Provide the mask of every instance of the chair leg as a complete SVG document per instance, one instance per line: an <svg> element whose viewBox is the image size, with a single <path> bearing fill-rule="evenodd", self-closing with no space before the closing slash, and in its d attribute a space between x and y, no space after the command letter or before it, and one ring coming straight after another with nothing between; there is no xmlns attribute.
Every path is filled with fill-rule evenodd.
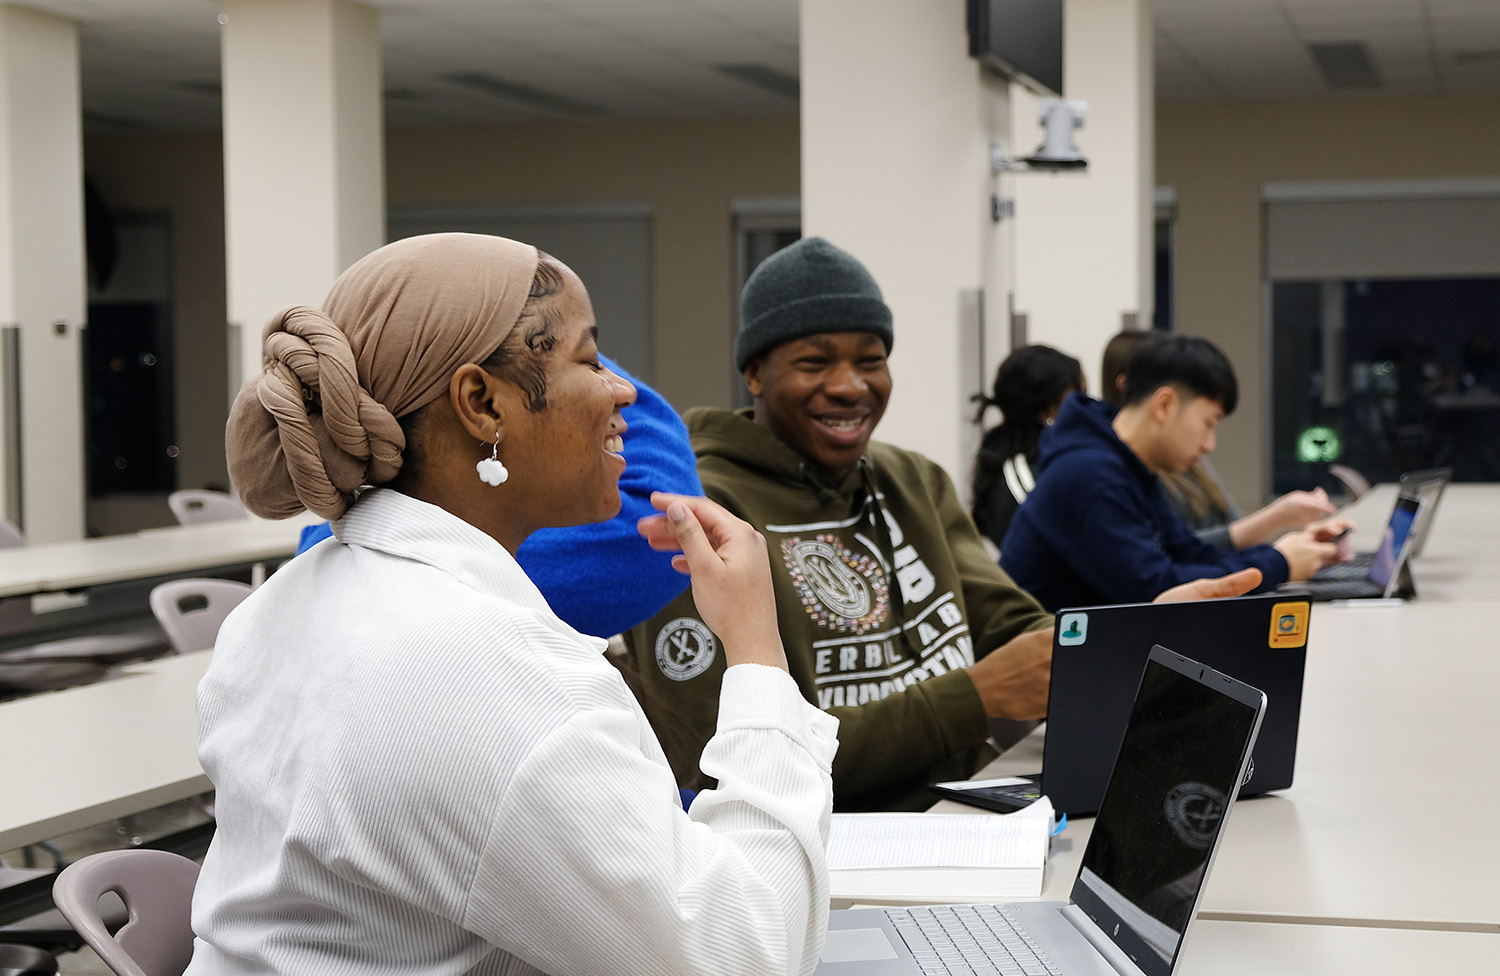
<svg viewBox="0 0 1500 976"><path fill-rule="evenodd" d="M30 868L38 867L36 853L37 848L45 851L53 861L55 869L60 870L68 864L61 846L52 840L44 840L28 846L22 850L23 866Z"/></svg>

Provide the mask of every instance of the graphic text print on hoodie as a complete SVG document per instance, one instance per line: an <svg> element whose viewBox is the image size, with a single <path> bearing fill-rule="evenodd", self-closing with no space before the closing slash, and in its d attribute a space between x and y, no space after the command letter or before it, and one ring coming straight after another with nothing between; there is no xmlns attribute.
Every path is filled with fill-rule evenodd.
<svg viewBox="0 0 1500 976"><path fill-rule="evenodd" d="M873 441L858 467L836 485L774 434L754 422L750 413L699 408L685 414L706 494L760 530L767 540L781 632L792 674L806 697L840 718L840 747L833 767L837 809L924 809L933 801L925 786L935 780L967 777L993 753L984 744L989 731L981 700L964 667L1022 632L1051 625L1052 619L994 564L942 468L920 455ZM696 612L690 590L626 637L632 663L668 721L662 725L664 743L682 784L701 787L712 782L712 771L698 771L698 754L715 727L723 652Z"/></svg>

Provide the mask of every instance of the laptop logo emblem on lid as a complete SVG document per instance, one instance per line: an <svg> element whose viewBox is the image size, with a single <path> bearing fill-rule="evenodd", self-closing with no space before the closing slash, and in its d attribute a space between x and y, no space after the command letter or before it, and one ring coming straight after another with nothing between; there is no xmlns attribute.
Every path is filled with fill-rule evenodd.
<svg viewBox="0 0 1500 976"><path fill-rule="evenodd" d="M1063 646L1074 646L1084 644L1087 638L1088 615L1084 613L1066 613L1061 616L1057 638L1058 643Z"/></svg>

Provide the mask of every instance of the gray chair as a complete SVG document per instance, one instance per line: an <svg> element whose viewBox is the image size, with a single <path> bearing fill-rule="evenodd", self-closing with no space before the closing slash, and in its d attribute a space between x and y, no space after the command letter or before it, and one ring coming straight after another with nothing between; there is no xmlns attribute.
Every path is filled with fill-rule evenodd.
<svg viewBox="0 0 1500 976"><path fill-rule="evenodd" d="M116 976L181 976L192 956L191 901L200 868L194 861L169 852L145 849L105 851L81 859L63 870L53 887L53 897L58 909ZM112 936L100 912L100 897L109 892L117 894L126 906L130 921Z"/></svg>
<svg viewBox="0 0 1500 976"><path fill-rule="evenodd" d="M1331 464L1328 469L1328 473L1338 481L1351 502L1356 501L1371 490L1371 485L1367 478L1358 471L1348 466L1340 464Z"/></svg>
<svg viewBox="0 0 1500 976"><path fill-rule="evenodd" d="M223 619L253 590L248 584L230 580L190 578L165 582L155 587L150 594L149 603L158 623L176 652L184 653L212 648Z"/></svg>
<svg viewBox="0 0 1500 976"><path fill-rule="evenodd" d="M235 497L224 492L201 489L184 489L169 493L168 504L180 524L191 524L248 518L248 512Z"/></svg>

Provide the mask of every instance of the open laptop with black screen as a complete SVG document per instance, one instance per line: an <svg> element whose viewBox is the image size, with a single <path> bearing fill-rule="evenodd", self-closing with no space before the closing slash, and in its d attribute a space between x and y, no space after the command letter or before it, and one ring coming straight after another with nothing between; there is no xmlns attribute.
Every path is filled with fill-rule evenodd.
<svg viewBox="0 0 1500 976"><path fill-rule="evenodd" d="M1440 501L1453 472L1452 466L1407 472L1400 475L1399 490L1401 494L1416 497L1421 503L1421 508L1412 529L1412 539L1409 557L1420 556L1431 533Z"/></svg>
<svg viewBox="0 0 1500 976"><path fill-rule="evenodd" d="M1416 499L1420 506L1417 516L1412 525L1409 559L1421 555L1434 523L1438 506L1453 469L1448 467L1405 472L1400 476L1398 492L1400 496ZM1366 577L1378 554L1378 550L1356 552L1349 562L1325 567L1313 575L1312 579L1357 579Z"/></svg>
<svg viewBox="0 0 1500 976"><path fill-rule="evenodd" d="M1312 601L1404 597L1416 595L1409 567L1409 560L1414 541L1414 527L1419 520L1423 505L1422 498L1399 494L1370 566L1363 577L1352 579L1312 579L1288 583L1278 588L1278 592L1304 596Z"/></svg>
<svg viewBox="0 0 1500 976"><path fill-rule="evenodd" d="M1126 732L1068 902L1028 902L994 905L842 910L830 913L829 932L816 976L910 976L969 972L1018 964L1023 972L1121 976L1171 976L1222 838L1222 829L1248 767L1267 698L1259 690L1159 646L1152 648L1139 681ZM1021 962L1003 964L994 954L1016 944Z"/></svg>
<svg viewBox="0 0 1500 976"><path fill-rule="evenodd" d="M1165 603L1128 604L1066 609L1057 613L1042 769L1033 786L970 786L954 783L933 787L939 795L1002 811L1017 809L1044 792L1057 810L1073 817L1094 814L1100 807L1118 745L1125 732L1137 679L1154 643L1183 649L1199 661L1265 691L1270 701L1255 749L1252 775L1241 791L1243 797L1288 788L1293 781L1311 608L1309 601L1275 593L1228 599Z"/></svg>

